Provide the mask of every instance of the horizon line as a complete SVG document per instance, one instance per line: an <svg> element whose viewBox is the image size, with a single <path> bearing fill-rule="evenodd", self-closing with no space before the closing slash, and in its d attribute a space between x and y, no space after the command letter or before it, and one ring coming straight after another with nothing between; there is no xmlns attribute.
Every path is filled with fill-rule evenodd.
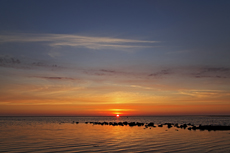
<svg viewBox="0 0 230 153"><path fill-rule="evenodd" d="M205 116L216 117L214 116L221 117L230 117L230 115L146 115L148 116L142 115L138 115L140 116L118 116L121 117L174 117L189 116ZM0 115L0 117L116 117L116 115L112 116L70 116L72 115L68 116L61 116L55 115L51 116L47 115L37 115L39 116L31 115L32 116L28 115L27 116L25 115L26 116L21 115L17 116L17 115L10 116L12 115L3 115L5 116Z"/></svg>

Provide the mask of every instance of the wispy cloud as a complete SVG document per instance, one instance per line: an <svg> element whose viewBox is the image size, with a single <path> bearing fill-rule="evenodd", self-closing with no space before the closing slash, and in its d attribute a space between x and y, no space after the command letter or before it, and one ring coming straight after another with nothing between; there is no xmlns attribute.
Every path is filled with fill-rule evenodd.
<svg viewBox="0 0 230 153"><path fill-rule="evenodd" d="M173 73L172 70L168 69L164 69L166 70L162 70L151 74L149 74L149 76L158 77L162 77L164 75L169 75Z"/></svg>
<svg viewBox="0 0 230 153"><path fill-rule="evenodd" d="M7 64L20 64L21 63L19 59L6 57L0 57L0 64L4 64L2 65Z"/></svg>
<svg viewBox="0 0 230 153"><path fill-rule="evenodd" d="M229 96L229 92L228 91L218 90L198 90L192 89L194 90L185 90L179 91L180 94L187 95L195 97L201 97L199 98L206 97L216 97Z"/></svg>
<svg viewBox="0 0 230 153"><path fill-rule="evenodd" d="M50 69L54 69L56 70L62 68L61 66L54 63L50 63L49 61L41 61L34 59L29 59L29 60L25 58L19 58L8 56L4 56L0 57L0 67L14 68L17 69L29 69L42 68L46 68L50 70Z"/></svg>
<svg viewBox="0 0 230 153"><path fill-rule="evenodd" d="M230 78L230 68L226 67L202 67L200 68L194 73L192 75L197 78Z"/></svg>
<svg viewBox="0 0 230 153"><path fill-rule="evenodd" d="M18 34L14 34L0 35L0 43L15 42L19 42L23 43L28 42L45 42L49 44L51 46L64 46L79 47L83 47L91 49L124 49L131 48L129 49L140 48L153 47L157 47L158 46L152 44L155 43L159 43L159 41L151 41L141 40L127 39L123 39L108 37L99 37L83 36L79 35L61 34L32 34L20 33Z"/></svg>
<svg viewBox="0 0 230 153"><path fill-rule="evenodd" d="M50 80L68 80L73 81L78 80L78 79L67 77L35 77L38 78Z"/></svg>
<svg viewBox="0 0 230 153"><path fill-rule="evenodd" d="M52 61L40 61L33 59L18 58L9 56L2 56L0 59L0 67L10 68L15 69L32 70L37 69L35 70L40 70L46 72L51 71L60 72L64 71L72 75L64 77L58 75L52 76L52 75L37 77L41 79L54 80L63 80L61 81L70 80L75 80L75 78L84 77L91 80L96 79L98 82L98 79L110 81L119 80L119 81L123 80L130 81L129 85L133 83L132 80L138 80L142 82L146 82L151 80L160 79L162 80L172 78L170 79L181 78L195 78L198 80L203 78L205 79L228 80L230 77L230 68L228 67L199 66L193 67L195 66L173 67L166 67L159 69L160 68L149 70L141 70L135 69L129 70L121 68L112 67L86 68L60 64L53 63ZM138 85L137 83L133 85Z"/></svg>

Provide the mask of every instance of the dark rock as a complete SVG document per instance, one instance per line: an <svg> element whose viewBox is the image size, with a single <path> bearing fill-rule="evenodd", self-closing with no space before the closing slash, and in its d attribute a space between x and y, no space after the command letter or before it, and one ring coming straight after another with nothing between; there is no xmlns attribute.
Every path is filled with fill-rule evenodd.
<svg viewBox="0 0 230 153"><path fill-rule="evenodd" d="M168 128L171 128L173 126L170 124L168 124Z"/></svg>
<svg viewBox="0 0 230 153"><path fill-rule="evenodd" d="M124 122L118 122L118 125L123 126L124 126L123 123Z"/></svg>
<svg viewBox="0 0 230 153"><path fill-rule="evenodd" d="M113 125L114 126L118 126L118 123L114 122Z"/></svg>
<svg viewBox="0 0 230 153"><path fill-rule="evenodd" d="M187 124L182 124L184 125L180 125L180 128L182 128L186 129L187 128Z"/></svg>
<svg viewBox="0 0 230 153"><path fill-rule="evenodd" d="M177 128L182 128L178 125L174 126Z"/></svg>
<svg viewBox="0 0 230 153"><path fill-rule="evenodd" d="M148 126L152 126L153 128L154 125L153 121L152 123L151 121L148 125Z"/></svg>
<svg viewBox="0 0 230 153"><path fill-rule="evenodd" d="M172 123L165 123L165 125L175 125Z"/></svg>
<svg viewBox="0 0 230 153"><path fill-rule="evenodd" d="M198 128L196 126L192 126L192 129L195 130Z"/></svg>
<svg viewBox="0 0 230 153"><path fill-rule="evenodd" d="M175 126L173 127L178 127L178 123L177 123L173 125Z"/></svg>
<svg viewBox="0 0 230 153"><path fill-rule="evenodd" d="M131 122L127 124L130 126L131 126L131 127L136 125L135 122Z"/></svg>
<svg viewBox="0 0 230 153"><path fill-rule="evenodd" d="M95 123L92 123L96 125L100 123L98 122L94 122Z"/></svg>
<svg viewBox="0 0 230 153"><path fill-rule="evenodd" d="M211 131L214 130L212 131L221 130L221 131L224 130L230 130L230 126L226 126L216 125L218 126L207 125L203 126L201 125L196 129L205 130Z"/></svg>
<svg viewBox="0 0 230 153"><path fill-rule="evenodd" d="M144 123L141 123L137 122L136 125L139 126L144 126Z"/></svg>
<svg viewBox="0 0 230 153"><path fill-rule="evenodd" d="M163 127L163 125L161 124L159 125L157 126L159 127Z"/></svg>
<svg viewBox="0 0 230 153"><path fill-rule="evenodd" d="M168 126L168 128L171 128L173 124L174 123L166 123L164 124Z"/></svg>

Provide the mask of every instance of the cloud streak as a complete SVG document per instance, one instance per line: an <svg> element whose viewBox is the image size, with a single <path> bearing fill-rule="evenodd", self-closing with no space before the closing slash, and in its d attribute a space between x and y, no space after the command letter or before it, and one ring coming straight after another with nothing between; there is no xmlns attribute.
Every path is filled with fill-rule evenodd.
<svg viewBox="0 0 230 153"><path fill-rule="evenodd" d="M2 56L4 57L0 57L0 67L5 67L19 69L26 69L43 68L55 69L59 69L62 68L58 65L56 64L49 64L48 65L49 61L44 62L44 61L41 62L37 60L27 60L22 58L22 59L17 58L8 56Z"/></svg>
<svg viewBox="0 0 230 153"><path fill-rule="evenodd" d="M129 49L142 48L146 48L159 47L151 44L158 43L160 42L158 41L151 41L141 40L127 39L123 39L108 37L99 37L83 36L79 35L61 34L32 34L20 33L18 34L14 34L0 35L0 43L17 42L21 43L38 42L43 42L47 43L51 46L55 47L56 46L65 46L78 47L82 47L90 49Z"/></svg>
<svg viewBox="0 0 230 153"><path fill-rule="evenodd" d="M198 71L196 73L192 74L194 77L199 78L230 78L230 68L226 67L206 67L198 69Z"/></svg>
<svg viewBox="0 0 230 153"><path fill-rule="evenodd" d="M78 80L78 79L67 77L35 77L38 78L50 80L68 80L73 81Z"/></svg>
<svg viewBox="0 0 230 153"><path fill-rule="evenodd" d="M161 71L150 74L148 75L150 76L157 77L161 77L165 75L169 75L173 73L172 70L168 69L163 69L165 70L161 70Z"/></svg>
<svg viewBox="0 0 230 153"><path fill-rule="evenodd" d="M27 70L29 75L33 71L29 72L28 70L39 70L39 72L43 72L47 73L50 71L54 71L57 73L64 71L68 74L66 77L59 77L58 75L52 76L43 76L37 77L41 79L53 80L57 80L61 81L72 80L72 81L77 80L74 78L80 78L85 77L85 79L93 80L96 79L97 81L101 79L102 80L119 81L123 80L133 83L134 80L143 82L147 82L151 80L157 80L161 79L162 80L180 78L196 78L197 80L202 79L219 79L226 80L230 78L230 68L228 67L199 66L197 67L186 66L182 67L168 67L159 69L145 70L132 69L132 71L125 69L112 67L110 68L100 67L102 68L87 68L71 66L62 65L58 65L49 61L44 61L32 60L34 59L29 60L21 58L17 58L8 56L2 56L0 59L0 67L10 68L15 69L20 69ZM137 83L133 85L138 85Z"/></svg>

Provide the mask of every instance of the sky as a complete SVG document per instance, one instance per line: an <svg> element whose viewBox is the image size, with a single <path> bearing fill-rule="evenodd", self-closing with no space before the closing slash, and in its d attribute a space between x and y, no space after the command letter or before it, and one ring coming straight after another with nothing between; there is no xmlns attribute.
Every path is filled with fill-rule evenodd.
<svg viewBox="0 0 230 153"><path fill-rule="evenodd" d="M230 0L141 0L118 0L114 1L110 0L48 0L0 0L0 109L0 116L112 116L118 114L122 116L185 115L230 115L230 8Z"/></svg>

